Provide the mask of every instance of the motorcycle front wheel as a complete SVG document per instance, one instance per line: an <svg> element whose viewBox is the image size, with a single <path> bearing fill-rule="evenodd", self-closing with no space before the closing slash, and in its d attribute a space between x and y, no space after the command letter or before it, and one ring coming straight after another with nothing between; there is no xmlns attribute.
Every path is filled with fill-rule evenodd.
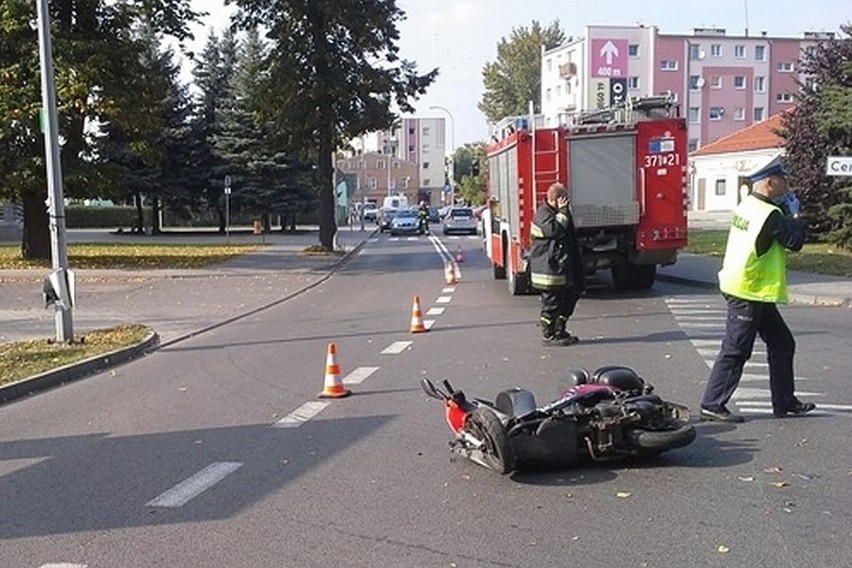
<svg viewBox="0 0 852 568"><path fill-rule="evenodd" d="M469 434L482 442L481 448L482 460L487 467L501 474L508 474L516 468L517 458L506 433L505 429L496 414L487 408L476 408L468 418L465 425L465 429Z"/></svg>
<svg viewBox="0 0 852 568"><path fill-rule="evenodd" d="M691 443L696 438L696 432L692 425L678 421L671 421L667 429L659 430L651 430L636 428L625 429L625 436L629 443L636 447L651 453L658 453L667 450L683 447Z"/></svg>

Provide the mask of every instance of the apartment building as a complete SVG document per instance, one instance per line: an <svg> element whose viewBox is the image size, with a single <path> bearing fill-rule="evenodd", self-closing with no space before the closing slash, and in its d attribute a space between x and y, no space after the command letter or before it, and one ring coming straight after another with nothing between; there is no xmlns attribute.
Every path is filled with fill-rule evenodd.
<svg viewBox="0 0 852 568"><path fill-rule="evenodd" d="M409 175L409 184L415 183L416 195L409 195L409 201L413 203L423 198L434 204L440 204L447 194L445 190L447 169L445 159L451 152L447 145L447 137L446 122L444 118L432 118L402 117L394 130L369 133L352 143L356 153L373 153L392 156L404 164L412 163L417 166L416 176ZM400 184L399 188L407 191L411 189Z"/></svg>
<svg viewBox="0 0 852 568"><path fill-rule="evenodd" d="M660 95L671 91L679 105L681 115L688 118L690 152L794 106L798 82L807 80L799 70L799 61L806 49L835 35L831 32L805 32L801 38L772 37L763 32L758 35L728 35L725 29L697 28L689 35L660 33L656 26L586 26L585 36L578 39L570 38L562 45L542 52L542 112L546 125L561 124L566 113L606 107L632 96Z"/></svg>
<svg viewBox="0 0 852 568"><path fill-rule="evenodd" d="M414 203L420 187L419 168L418 164L399 158L390 154L375 152L363 152L347 158L338 158L335 165L340 175L338 183L344 182L348 190L345 196L340 192L338 205L344 207L353 201L369 201L381 204L384 197L391 195L405 195L410 203Z"/></svg>

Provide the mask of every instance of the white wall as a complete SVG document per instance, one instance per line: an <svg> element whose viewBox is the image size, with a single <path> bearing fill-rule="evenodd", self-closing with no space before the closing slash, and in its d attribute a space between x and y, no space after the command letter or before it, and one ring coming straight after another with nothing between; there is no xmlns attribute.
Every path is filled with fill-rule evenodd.
<svg viewBox="0 0 852 568"><path fill-rule="evenodd" d="M701 156L694 156L690 159L694 167L690 183L690 209L708 211L726 211L734 209L741 199L740 192L743 179L762 167L775 157L783 152L779 149L770 149ZM725 195L716 195L717 180L724 180L725 188ZM699 195L700 180L705 180L705 191L703 209Z"/></svg>

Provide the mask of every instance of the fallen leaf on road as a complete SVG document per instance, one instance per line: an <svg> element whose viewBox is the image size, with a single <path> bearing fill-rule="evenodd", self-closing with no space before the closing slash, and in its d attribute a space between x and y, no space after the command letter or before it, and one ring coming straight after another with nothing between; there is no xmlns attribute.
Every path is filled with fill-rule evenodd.
<svg viewBox="0 0 852 568"><path fill-rule="evenodd" d="M785 487L789 485L788 482L781 480L783 481L779 481L771 482L771 483L774 487L779 488Z"/></svg>
<svg viewBox="0 0 852 568"><path fill-rule="evenodd" d="M617 492L616 495L619 498L628 498L632 496L632 493L630 492Z"/></svg>
<svg viewBox="0 0 852 568"><path fill-rule="evenodd" d="M774 466L764 470L765 473L780 473L783 469L779 466Z"/></svg>
<svg viewBox="0 0 852 568"><path fill-rule="evenodd" d="M754 477L752 476L742 476L738 478L741 481L745 482L749 482L754 481Z"/></svg>
<svg viewBox="0 0 852 568"><path fill-rule="evenodd" d="M729 546L723 545L719 545L717 548L717 552L724 554L729 552L730 550Z"/></svg>

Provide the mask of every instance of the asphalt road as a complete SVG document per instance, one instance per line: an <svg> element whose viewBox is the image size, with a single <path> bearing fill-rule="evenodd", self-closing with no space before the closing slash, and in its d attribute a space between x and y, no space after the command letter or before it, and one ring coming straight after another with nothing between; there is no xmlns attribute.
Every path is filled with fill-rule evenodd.
<svg viewBox="0 0 852 568"><path fill-rule="evenodd" d="M789 307L783 311L799 342L799 391L822 408L808 418L780 420L768 418L765 353L758 349L735 402L750 420L740 426L698 424L697 442L647 463L608 462L564 471L500 476L466 461L451 459L442 407L419 390L419 378L448 379L471 395L489 398L510 385L530 388L542 402L557 395L568 367L625 364L635 368L665 398L696 408L722 331L723 305L717 294L660 282L651 292L617 296L601 282L581 300L571 328L584 342L568 349L542 347L536 327L537 297L508 297L504 283L493 281L477 239L440 239L451 252L463 246L462 282L452 288L444 286L441 245L424 237L393 239L383 234L369 243L331 279L286 302L169 346L124 366L0 408L0 567L177 567L368 566L372 567L847 566L852 555L849 431L852 399L847 387L852 371L848 309ZM318 400L330 342L353 396L337 400ZM420 296L429 333L408 332L414 295Z"/></svg>

